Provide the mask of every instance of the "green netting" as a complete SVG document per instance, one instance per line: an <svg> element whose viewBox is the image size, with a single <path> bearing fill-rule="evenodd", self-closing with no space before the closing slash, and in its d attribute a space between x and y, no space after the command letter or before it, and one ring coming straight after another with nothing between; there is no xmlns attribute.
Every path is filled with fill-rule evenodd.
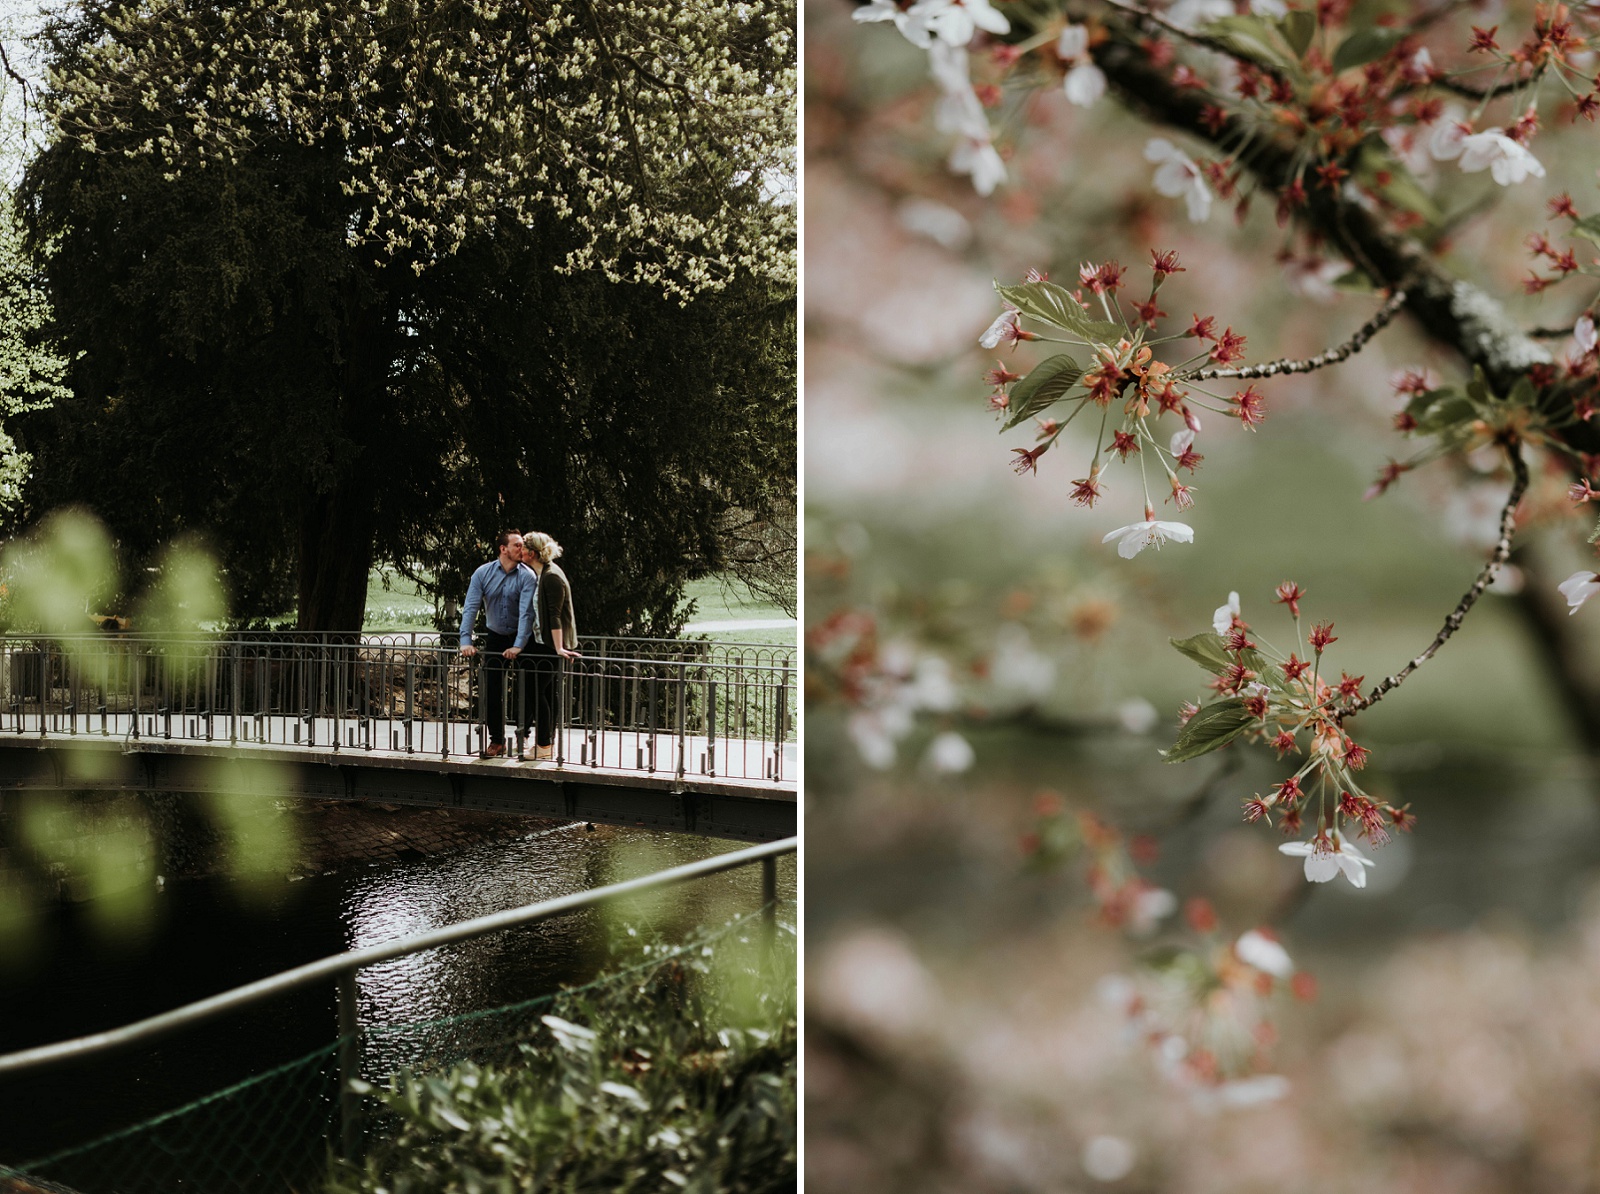
<svg viewBox="0 0 1600 1194"><path fill-rule="evenodd" d="M305 1194L322 1188L333 1160L341 1152L344 1126L339 1087L340 1041L129 1128L12 1168L0 1163L0 1193L29 1194L33 1191L70 1194L156 1194L171 1191L203 1191L207 1194ZM758 911L697 934L680 945L656 948L642 962L604 974L588 984L501 1007L430 1020L363 1030L357 1044L366 1053L399 1060L395 1068L420 1074L469 1061L484 1065L516 1065L520 1049L541 1029L541 1017L560 1004L603 989L639 982L750 929L762 914ZM390 1124L371 1100L363 1100L357 1131L358 1148L383 1137ZM781 900L780 921L795 904ZM792 937L792 919L783 928Z"/></svg>

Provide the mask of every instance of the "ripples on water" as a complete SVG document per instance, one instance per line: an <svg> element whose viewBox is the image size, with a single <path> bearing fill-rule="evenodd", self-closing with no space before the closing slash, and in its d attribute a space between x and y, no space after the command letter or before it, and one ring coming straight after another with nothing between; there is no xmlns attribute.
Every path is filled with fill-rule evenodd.
<svg viewBox="0 0 1600 1194"><path fill-rule="evenodd" d="M81 904L48 908L41 945L27 971L0 969L0 1053L117 1026L337 952L378 944L502 910L589 889L738 848L737 843L638 829L596 828L576 824L532 831L526 839L478 843L441 856L390 861L282 884L262 898L244 901L225 879L168 882L157 903L157 914L140 939L108 940L92 931ZM365 970L358 978L360 1024L366 1032L361 1071L374 1080L419 1057L421 1037L397 1029L533 998L592 979L603 964L608 939L622 922L672 937L755 910L761 900L759 866L678 886L614 910L591 910L394 960ZM332 985L326 983L166 1039L155 1048L0 1084L0 1160L19 1162L132 1123L331 1044L338 1030ZM780 861L780 896L795 897L793 858Z"/></svg>

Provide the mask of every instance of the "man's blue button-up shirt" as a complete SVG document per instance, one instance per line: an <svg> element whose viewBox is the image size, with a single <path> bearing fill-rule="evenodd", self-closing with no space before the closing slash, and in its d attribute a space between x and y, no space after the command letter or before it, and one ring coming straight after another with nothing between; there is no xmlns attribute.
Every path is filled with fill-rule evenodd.
<svg viewBox="0 0 1600 1194"><path fill-rule="evenodd" d="M525 648L536 625L535 601L538 579L532 569L520 563L508 574L496 559L484 564L472 574L459 631L460 646L470 645L477 612L482 606L489 630L502 635L513 636L513 645L519 650Z"/></svg>

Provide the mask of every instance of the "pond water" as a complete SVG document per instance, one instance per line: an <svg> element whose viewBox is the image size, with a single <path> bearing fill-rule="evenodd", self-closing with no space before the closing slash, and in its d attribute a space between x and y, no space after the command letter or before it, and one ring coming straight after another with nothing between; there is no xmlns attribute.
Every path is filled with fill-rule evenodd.
<svg viewBox="0 0 1600 1194"><path fill-rule="evenodd" d="M227 877L166 882L147 925L119 941L97 927L93 904L62 901L47 908L27 964L0 960L0 1053L112 1028L310 961L736 849L737 843L646 830L586 826L538 824L520 839L481 842L440 855L350 867L246 894ZM329 1045L338 1034L333 985L308 988L163 1039L155 1045L14 1078L0 1077L0 1161L18 1164L130 1125ZM382 1029L514 1003L588 981L602 968L619 920L671 938L754 911L760 904L759 866L678 886L622 912L592 910L373 966L358 977L362 1030ZM378 1081L407 1060L404 1034L377 1034L363 1051L362 1076ZM794 859L779 860L780 899L795 897Z"/></svg>

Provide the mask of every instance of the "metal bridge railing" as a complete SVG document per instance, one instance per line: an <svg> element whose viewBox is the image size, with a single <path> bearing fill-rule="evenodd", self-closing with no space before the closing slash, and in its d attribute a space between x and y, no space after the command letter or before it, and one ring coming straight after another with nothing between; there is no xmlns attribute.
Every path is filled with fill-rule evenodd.
<svg viewBox="0 0 1600 1194"><path fill-rule="evenodd" d="M360 1101L350 1082L357 1076L360 1041L356 975L365 968L400 957L557 917L643 892L757 864L762 867L762 908L764 948L770 951L777 928L777 858L797 852L798 838L749 847L626 881L480 917L432 931L327 957L125 1026L69 1040L0 1055L0 1083L55 1065L99 1057L115 1050L146 1044L174 1032L318 982L334 981L338 993L341 1150L346 1157L354 1154L360 1129Z"/></svg>
<svg viewBox="0 0 1600 1194"><path fill-rule="evenodd" d="M798 670L791 650L721 644L679 644L675 655L650 640L630 654L590 654L561 662L525 654L514 667L494 668L484 653L463 658L453 644L422 643L409 636L276 636L168 638L93 635L62 638L0 635L0 734L117 736L137 741L190 741L453 758L483 756L489 743L490 685L501 684L505 738L517 759L531 758L533 741L519 732L549 718L556 766L633 771L682 779L688 775L782 783L792 779L787 753L794 748ZM538 667L548 669L551 699L541 703ZM606 639L608 650L628 640Z"/></svg>

